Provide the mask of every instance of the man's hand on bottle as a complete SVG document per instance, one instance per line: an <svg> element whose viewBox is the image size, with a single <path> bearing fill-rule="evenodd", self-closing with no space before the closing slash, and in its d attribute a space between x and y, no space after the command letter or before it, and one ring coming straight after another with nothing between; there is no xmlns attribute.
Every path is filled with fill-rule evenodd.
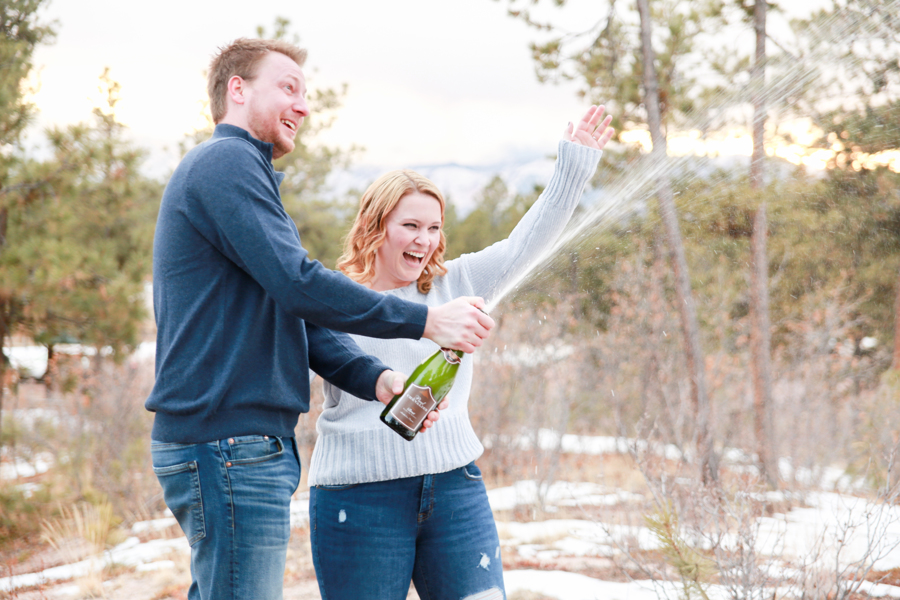
<svg viewBox="0 0 900 600"><path fill-rule="evenodd" d="M443 348L457 349L467 353L474 352L475 348L481 345L495 324L492 318L483 312L485 306L484 299L477 297L460 297L437 307L429 307L427 320L423 337L433 341Z"/></svg>
<svg viewBox="0 0 900 600"><path fill-rule="evenodd" d="M376 396L379 401L386 405L392 400L395 395L402 393L404 388L407 377L405 374L390 370L385 370L379 377L376 383ZM436 410L430 412L423 423L422 428L423 431L436 423L439 418L439 411L446 409L449 405L446 397L436 408Z"/></svg>

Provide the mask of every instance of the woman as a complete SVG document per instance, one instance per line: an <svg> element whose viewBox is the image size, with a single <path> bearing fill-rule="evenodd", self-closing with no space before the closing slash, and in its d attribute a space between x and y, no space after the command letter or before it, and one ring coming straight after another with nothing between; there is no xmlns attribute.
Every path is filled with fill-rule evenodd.
<svg viewBox="0 0 900 600"><path fill-rule="evenodd" d="M453 388L444 402L439 424L409 443L379 421L382 405L356 398L326 383L324 410L317 424L318 438L309 469L311 538L314 563L323 600L405 599L411 578L422 600L505 598L499 541L481 475L474 462L484 451L466 412L473 370L471 357L462 362ZM433 183L411 171L393 171L373 183L365 193L338 267L354 280L375 290L433 306L463 295L490 298L557 239L567 223L613 132L601 107L591 107L575 128L570 122L560 146L554 174L544 192L507 239L481 251L444 263L443 197ZM410 373L419 362L436 350L434 343L427 340L379 340L354 336L361 348L402 372Z"/></svg>

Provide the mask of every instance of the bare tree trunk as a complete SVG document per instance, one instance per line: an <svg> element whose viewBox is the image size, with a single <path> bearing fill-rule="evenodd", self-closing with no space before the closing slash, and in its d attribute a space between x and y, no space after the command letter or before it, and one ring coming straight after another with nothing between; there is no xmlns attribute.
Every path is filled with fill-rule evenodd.
<svg viewBox="0 0 900 600"><path fill-rule="evenodd" d="M893 354L892 369L900 369L900 274L898 274L898 280L895 299L894 313L895 319L894 348Z"/></svg>
<svg viewBox="0 0 900 600"><path fill-rule="evenodd" d="M8 333L7 318L7 304L6 299L0 296L0 449L2 449L2 426L3 406L7 360L6 356L1 352ZM2 252L6 241L8 217L8 208L5 206L0 207L0 252Z"/></svg>
<svg viewBox="0 0 900 600"><path fill-rule="evenodd" d="M702 480L706 483L716 482L718 478L718 467L710 432L710 408L705 383L704 359L700 343L699 326L691 289L686 259L674 204L674 197L666 170L662 169L657 179L657 195L661 216L668 240L672 260L685 347L685 353L690 380L692 401L696 420L696 445L700 464ZM651 157L655 164L664 165L667 160L667 142L662 130L658 81L655 64L655 57L651 43L651 19L648 0L637 0L641 23L644 99L653 146Z"/></svg>
<svg viewBox="0 0 900 600"><path fill-rule="evenodd" d="M2 430L3 404L4 397L7 362L7 358L2 351L4 343L6 339L6 309L5 302L0 299L0 451L3 447Z"/></svg>
<svg viewBox="0 0 900 600"><path fill-rule="evenodd" d="M777 471L773 463L771 448L771 419L770 412L772 391L770 325L768 283L767 235L767 206L761 192L764 185L764 168L765 164L764 133L766 119L765 86L766 0L755 0L754 20L756 39L756 51L751 83L754 107L753 128L753 149L750 172L750 187L759 194L759 203L754 217L751 238L750 306L751 326L751 368L754 414L754 427L759 470L770 486L777 487Z"/></svg>

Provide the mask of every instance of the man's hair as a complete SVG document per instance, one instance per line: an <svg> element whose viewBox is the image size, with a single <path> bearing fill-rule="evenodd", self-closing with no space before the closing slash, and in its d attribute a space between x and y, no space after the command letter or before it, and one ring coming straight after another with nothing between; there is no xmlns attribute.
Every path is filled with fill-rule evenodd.
<svg viewBox="0 0 900 600"><path fill-rule="evenodd" d="M307 56L307 51L285 41L260 39L239 38L226 47L221 48L210 64L207 86L213 122L218 124L224 117L227 111L227 92L229 80L234 76L238 76L247 81L251 81L256 75L259 63L269 52L279 52L294 60L301 68L304 64Z"/></svg>
<svg viewBox="0 0 900 600"><path fill-rule="evenodd" d="M434 197L440 204L442 222L444 217L445 200L437 186L427 178L411 170L396 170L382 176L370 185L361 198L358 214L345 240L343 253L336 266L357 283L364 283L375 278L375 254L386 238L386 220L389 214L406 195L417 192ZM434 278L447 272L443 257L446 246L446 238L442 227L438 245L418 280L417 285L419 291L426 294L431 290Z"/></svg>

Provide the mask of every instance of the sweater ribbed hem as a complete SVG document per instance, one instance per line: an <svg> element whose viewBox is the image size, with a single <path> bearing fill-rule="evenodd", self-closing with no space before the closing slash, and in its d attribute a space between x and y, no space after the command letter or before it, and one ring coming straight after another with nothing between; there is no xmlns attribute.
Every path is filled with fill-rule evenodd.
<svg viewBox="0 0 900 600"><path fill-rule="evenodd" d="M484 448L473 430L466 414L460 414L448 419L443 415L438 423L427 431L419 434L410 443L379 421L380 428L319 436L311 459L308 475L308 485L342 485L364 483L446 472L466 465L481 456Z"/></svg>

